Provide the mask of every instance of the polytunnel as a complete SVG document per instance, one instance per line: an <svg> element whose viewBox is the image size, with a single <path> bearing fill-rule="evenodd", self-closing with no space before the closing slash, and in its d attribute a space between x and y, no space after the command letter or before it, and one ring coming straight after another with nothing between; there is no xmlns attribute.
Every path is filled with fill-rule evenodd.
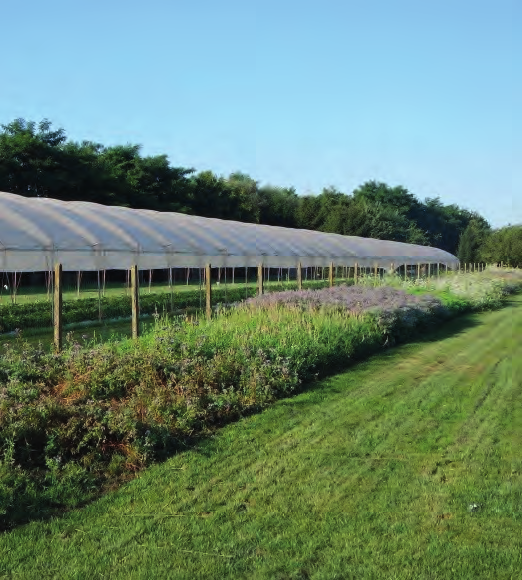
<svg viewBox="0 0 522 580"><path fill-rule="evenodd" d="M124 270L136 265L139 270L184 267L202 267L209 263L214 267L255 267L261 263L267 267L324 266L355 266L388 269L413 264L444 264L451 269L458 265L458 259L450 253L436 248L389 241L200 217L182 214L104 205L88 202L29 197L0 192L0 271L34 272L51 270L56 263L61 263L64 271Z"/></svg>

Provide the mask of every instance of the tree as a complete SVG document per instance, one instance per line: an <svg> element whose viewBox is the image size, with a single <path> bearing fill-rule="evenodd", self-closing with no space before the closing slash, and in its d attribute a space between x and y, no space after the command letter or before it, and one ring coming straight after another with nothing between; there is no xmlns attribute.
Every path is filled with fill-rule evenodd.
<svg viewBox="0 0 522 580"><path fill-rule="evenodd" d="M413 218L412 213L421 205L418 199L405 188L401 186L391 187L381 182L367 181L353 192L353 196L356 201L363 200L376 204L380 204L384 206L391 206L400 213L411 219Z"/></svg>
<svg viewBox="0 0 522 580"><path fill-rule="evenodd" d="M38 124L21 119L17 119L11 123L3 126L0 135L0 190L32 197L46 197L51 195L54 189L56 172L62 162L60 146L65 142L66 138L63 129L51 130L51 123L47 120L43 120Z"/></svg>
<svg viewBox="0 0 522 580"><path fill-rule="evenodd" d="M226 183L228 194L233 202L232 206L234 213L227 218L239 221L254 223L259 223L260 219L260 202L258 192L258 182L246 174L240 172L236 172L229 175Z"/></svg>
<svg viewBox="0 0 522 580"><path fill-rule="evenodd" d="M462 263L474 263L480 261L480 249L483 244L487 234L487 230L479 220L472 218L460 237L457 255L459 259Z"/></svg>
<svg viewBox="0 0 522 580"><path fill-rule="evenodd" d="M260 223L270 225L293 228L297 227L297 220L296 215L298 203L298 197L294 188L287 188L268 185L266 185L258 188L258 194L260 213Z"/></svg>
<svg viewBox="0 0 522 580"><path fill-rule="evenodd" d="M484 240L479 252L482 260L488 263L504 263L518 268L522 267L522 224L520 225L511 225L496 230L490 233Z"/></svg>

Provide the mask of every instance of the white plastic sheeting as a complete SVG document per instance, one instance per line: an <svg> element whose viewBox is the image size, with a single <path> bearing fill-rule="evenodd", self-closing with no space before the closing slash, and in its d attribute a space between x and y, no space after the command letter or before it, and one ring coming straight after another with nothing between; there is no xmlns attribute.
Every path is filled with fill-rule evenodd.
<svg viewBox="0 0 522 580"><path fill-rule="evenodd" d="M245 223L147 210L141 210L83 202L67 202L44 198L32 198L0 192L0 271L49 271L55 263L61 263L64 271L87 271L109 269L126 269L137 263L139 269L153 269L183 267L201 267L208 263L217 267L257 266L261 262L268 267L295 267L299 261L304 266L327 266L332 262L337 266L379 267L388 270L393 262L395 268L407 264L442 263L451 268L459 264L456 257L440 249L396 242Z"/></svg>

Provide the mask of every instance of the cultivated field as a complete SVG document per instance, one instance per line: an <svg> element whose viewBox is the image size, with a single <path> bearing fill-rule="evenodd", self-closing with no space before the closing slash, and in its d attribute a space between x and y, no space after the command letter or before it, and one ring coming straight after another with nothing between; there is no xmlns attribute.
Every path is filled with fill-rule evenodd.
<svg viewBox="0 0 522 580"><path fill-rule="evenodd" d="M522 565L522 461L518 452L522 442L522 299L517 295L502 310L460 317L415 343L389 350L334 377L315 384L300 395L279 401L260 414L243 419L143 473L138 478L83 509L49 521L34 522L0 536L0 572L10 578L122 578L411 579L518 579Z"/></svg>

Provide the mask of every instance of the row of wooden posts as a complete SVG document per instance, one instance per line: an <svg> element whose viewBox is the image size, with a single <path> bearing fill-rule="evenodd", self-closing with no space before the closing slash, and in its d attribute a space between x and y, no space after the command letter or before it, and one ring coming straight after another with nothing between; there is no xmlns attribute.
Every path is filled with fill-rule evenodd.
<svg viewBox="0 0 522 580"><path fill-rule="evenodd" d="M62 264L56 264L54 270L54 293L53 297L54 303L54 345L57 352L62 350L63 337L62 306L63 299L62 268ZM132 316L131 326L132 330L132 338L137 338L139 334L139 273L137 265L133 265L130 269L130 285ZM205 273L204 277L206 301L206 315L209 320L212 315L212 297L211 264L207 264L204 269ZM257 292L259 296L264 293L264 267L261 262L257 268ZM302 265L298 263L296 269L296 278L298 291L302 289ZM328 269L328 280L330 288L334 286L335 266L331 262ZM353 268L353 282L357 283L362 270L356 262ZM469 270L465 266L463 271L483 271L485 265L473 264L473 268L469 267ZM421 278L421 263L417 263L417 278ZM440 264L437 264L437 277L440 276ZM375 266L374 274L377 278L379 268ZM392 262L389 271L394 272L395 268ZM428 278L432 269L428 266ZM343 274L348 275L347 268ZM449 267L445 266L446 272Z"/></svg>

